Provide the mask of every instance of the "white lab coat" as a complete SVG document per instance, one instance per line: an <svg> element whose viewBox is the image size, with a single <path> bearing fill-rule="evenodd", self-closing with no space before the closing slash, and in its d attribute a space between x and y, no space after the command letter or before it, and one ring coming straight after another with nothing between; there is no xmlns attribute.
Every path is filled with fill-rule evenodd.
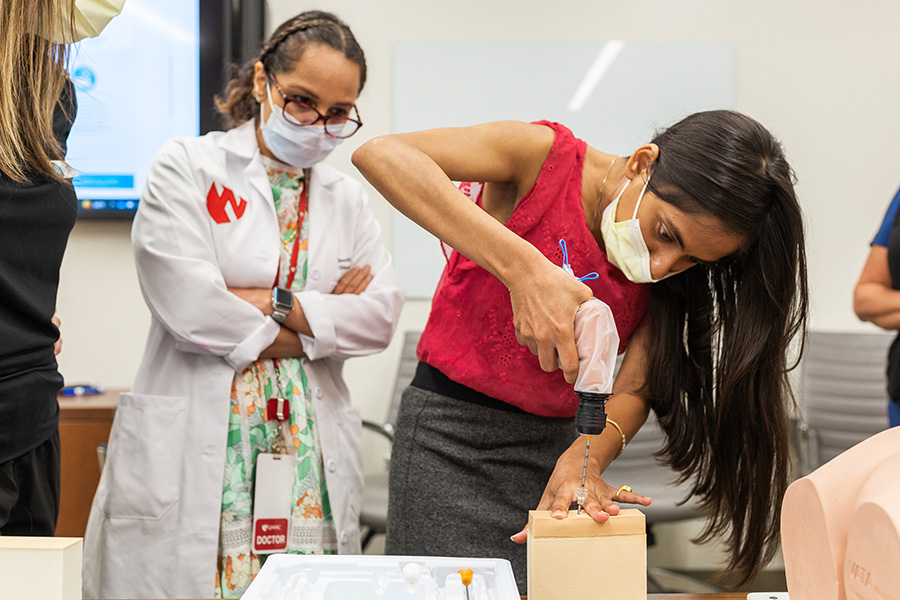
<svg viewBox="0 0 900 600"><path fill-rule="evenodd" d="M230 131L167 142L155 159L132 231L133 249L142 290L153 318L145 353L131 393L122 394L110 437L106 463L92 507L85 539L83 581L86 598L200 598L213 596L230 395L233 378L274 341L280 326L272 319L228 291L226 287L271 287L276 276L281 240L271 190L251 122ZM360 553L358 518L362 495L361 420L340 373L345 358L375 353L387 347L403 304L389 255L380 241L380 227L367 206L367 196L358 182L323 163L314 167L310 178L308 279L304 291L296 293L315 337L300 336L307 357L303 363L313 394L329 494L341 553ZM372 266L373 279L363 294L330 295L339 278L352 266ZM222 211L206 204L212 184L221 195L223 186L233 191L236 202Z"/></svg>

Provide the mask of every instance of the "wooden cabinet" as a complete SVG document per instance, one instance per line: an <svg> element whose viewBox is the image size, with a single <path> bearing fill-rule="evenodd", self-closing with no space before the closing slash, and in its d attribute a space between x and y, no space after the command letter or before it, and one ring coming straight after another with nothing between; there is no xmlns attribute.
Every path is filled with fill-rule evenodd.
<svg viewBox="0 0 900 600"><path fill-rule="evenodd" d="M120 390L110 390L100 395L77 397L59 397L60 411L61 492L59 516L56 531L56 536L77 537L84 536L91 505L100 477L100 469L97 447L108 440Z"/></svg>

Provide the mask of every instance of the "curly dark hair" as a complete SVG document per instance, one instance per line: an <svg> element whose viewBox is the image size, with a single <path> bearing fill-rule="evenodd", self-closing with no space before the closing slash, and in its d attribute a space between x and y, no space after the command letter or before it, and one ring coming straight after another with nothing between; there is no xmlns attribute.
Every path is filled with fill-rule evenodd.
<svg viewBox="0 0 900 600"><path fill-rule="evenodd" d="M259 117L258 104L253 97L254 66L258 62L262 62L267 72L275 75L290 70L300 58L305 48L312 44L323 44L343 53L345 57L358 65L360 70L360 92L366 81L367 71L364 53L348 26L333 14L322 11L306 11L281 24L263 46L258 56L244 64L237 73L226 85L223 93L216 97L216 107L229 129Z"/></svg>

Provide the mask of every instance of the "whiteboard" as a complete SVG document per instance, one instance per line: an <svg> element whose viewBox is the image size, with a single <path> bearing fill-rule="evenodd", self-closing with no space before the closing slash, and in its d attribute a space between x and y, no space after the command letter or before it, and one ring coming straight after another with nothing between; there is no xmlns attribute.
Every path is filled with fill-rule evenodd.
<svg viewBox="0 0 900 600"><path fill-rule="evenodd" d="M613 41L589 42L404 41L395 43L393 67L393 131L399 133L439 127L466 126L496 120L553 120L568 126L578 137L602 151L625 155L651 140L655 131L699 110L732 108L734 103L733 46L713 43L643 43ZM430 299L446 262L439 241L395 210L392 216L394 260L401 289L408 299Z"/></svg>

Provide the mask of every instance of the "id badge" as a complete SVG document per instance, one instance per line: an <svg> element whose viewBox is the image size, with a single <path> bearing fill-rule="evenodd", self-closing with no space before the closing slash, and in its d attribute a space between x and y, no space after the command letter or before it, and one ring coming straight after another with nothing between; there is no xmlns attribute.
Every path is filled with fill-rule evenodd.
<svg viewBox="0 0 900 600"><path fill-rule="evenodd" d="M257 554L266 554L286 551L290 532L291 503L296 457L290 454L276 454L264 453L257 456L254 498L253 531L252 550Z"/></svg>

